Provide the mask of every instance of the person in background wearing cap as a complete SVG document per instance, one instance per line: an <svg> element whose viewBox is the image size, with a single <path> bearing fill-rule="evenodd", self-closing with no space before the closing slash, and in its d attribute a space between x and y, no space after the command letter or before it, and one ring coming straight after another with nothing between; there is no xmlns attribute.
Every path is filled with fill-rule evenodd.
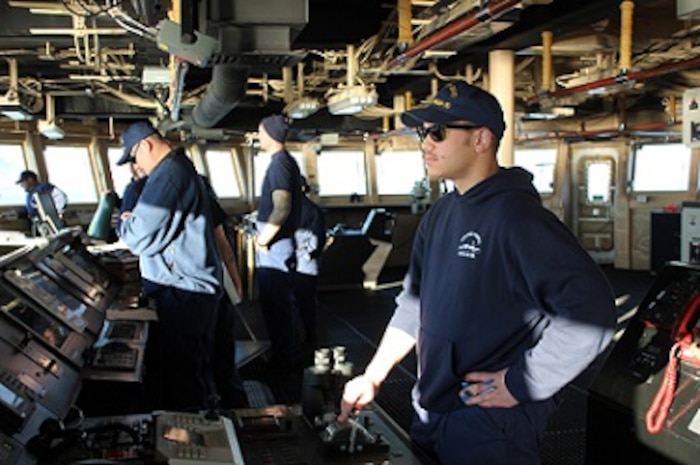
<svg viewBox="0 0 700 465"><path fill-rule="evenodd" d="M158 370L156 391L160 408L184 411L206 408L214 387L211 351L216 312L222 295L222 260L218 248L209 245L216 243L213 221L213 209L207 188L182 148L173 149L148 122L139 121L129 126L122 135L124 151L119 164L133 159L149 176L134 209L122 213L118 236L139 258L143 284L146 294L156 300L158 316L157 348Z"/></svg>
<svg viewBox="0 0 700 465"><path fill-rule="evenodd" d="M19 178L16 183L22 186L26 193L25 212L32 225L34 235L36 232L34 227L38 218L38 214L36 202L34 198L34 193L46 192L50 192L56 208L57 213L62 216L68 203L67 195L60 189L54 185L48 182L39 182L37 174L31 170L26 170L21 173Z"/></svg>
<svg viewBox="0 0 700 465"><path fill-rule="evenodd" d="M295 233L296 253L297 263L293 281L295 298L298 306L304 337L303 341L305 346L313 351L316 343L316 318L318 306L317 285L319 270L319 261L324 249L326 241L326 225L323 212L320 207L309 198L310 187L305 177L301 176L302 201L300 223Z"/></svg>
<svg viewBox="0 0 700 465"><path fill-rule="evenodd" d="M260 303L271 344L271 360L272 388L280 387L289 388L287 394L291 397L297 396L296 387L300 388L300 368L299 317L293 294L292 275L296 256L293 237L300 221L302 192L300 182L300 171L295 159L284 149L289 125L282 115L272 115L262 119L258 129L261 149L271 155L271 161L264 176L257 217L256 258L256 271Z"/></svg>
<svg viewBox="0 0 700 465"><path fill-rule="evenodd" d="M456 189L438 200L423 217L415 237L409 269L393 315L376 352L363 374L346 383L338 421L345 421L374 398L393 366L416 347L418 378L412 394L415 414L411 430L412 439L442 465L473 464L539 464L539 442L555 404L555 395L586 368L608 345L616 326L615 298L602 272L563 223L543 207L527 170L500 167L495 156L505 128L501 107L492 94L463 82L454 82L441 89L429 105L402 113L403 124L417 129L429 176L453 180Z"/></svg>

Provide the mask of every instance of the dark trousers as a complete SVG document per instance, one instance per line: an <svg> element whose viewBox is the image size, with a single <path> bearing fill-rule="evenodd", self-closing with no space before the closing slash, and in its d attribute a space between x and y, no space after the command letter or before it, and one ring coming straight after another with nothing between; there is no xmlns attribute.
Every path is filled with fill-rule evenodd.
<svg viewBox="0 0 700 465"><path fill-rule="evenodd" d="M216 317L216 325L213 352L214 377L216 390L221 399L221 405L227 408L243 408L248 406L248 402L240 375L236 366L235 325L235 308L228 296L224 294L220 300Z"/></svg>
<svg viewBox="0 0 700 465"><path fill-rule="evenodd" d="M483 408L476 406L467 407L446 413L430 413L428 423L422 423L415 415L411 429L411 438L437 462L442 465L539 465L539 444L547 424L547 420L555 407L555 401L550 399L539 402L525 403L512 408Z"/></svg>
<svg viewBox="0 0 700 465"><path fill-rule="evenodd" d="M291 274L276 269L268 268L257 268L259 299L271 344L271 357L270 364L275 376L285 376L298 370L300 359L299 330L299 317L293 293Z"/></svg>
<svg viewBox="0 0 700 465"><path fill-rule="evenodd" d="M318 276L295 272L293 276L294 295L298 306L301 325L305 335L304 342L313 343L316 341L316 324L318 308L317 288Z"/></svg>
<svg viewBox="0 0 700 465"><path fill-rule="evenodd" d="M159 286L151 284L147 287L149 296L156 298L158 315L157 336L148 344L157 343L156 352L149 346L151 353L147 360L156 365L147 367L147 376L156 386L151 390L155 391L154 408L184 411L200 410L207 407L209 398L213 391L214 382L212 365L210 356L216 319L216 313L221 294L204 294L168 287Z"/></svg>

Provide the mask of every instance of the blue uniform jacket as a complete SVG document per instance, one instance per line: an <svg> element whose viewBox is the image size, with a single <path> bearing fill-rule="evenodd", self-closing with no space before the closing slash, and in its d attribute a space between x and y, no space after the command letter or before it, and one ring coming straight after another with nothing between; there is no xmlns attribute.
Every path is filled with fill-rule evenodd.
<svg viewBox="0 0 700 465"><path fill-rule="evenodd" d="M182 149L176 149L166 156L151 172L131 216L122 222L119 231L120 237L135 254L139 255L142 278L158 284L200 293L213 294L218 292L222 276L221 259L216 244L211 220L212 208L207 188Z"/></svg>

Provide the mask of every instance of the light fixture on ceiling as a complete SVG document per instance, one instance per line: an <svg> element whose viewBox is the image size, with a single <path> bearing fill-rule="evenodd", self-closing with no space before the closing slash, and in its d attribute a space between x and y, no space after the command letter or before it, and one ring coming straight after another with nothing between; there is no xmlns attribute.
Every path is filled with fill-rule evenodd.
<svg viewBox="0 0 700 465"><path fill-rule="evenodd" d="M49 139L57 140L65 138L65 131L53 121L39 120L37 123L37 128L40 133L45 137Z"/></svg>
<svg viewBox="0 0 700 465"><path fill-rule="evenodd" d="M24 121L32 119L32 115L28 107L21 102L19 96L9 91L7 94L0 96L0 113L9 118L16 121Z"/></svg>
<svg viewBox="0 0 700 465"><path fill-rule="evenodd" d="M55 118L54 101L53 96L46 94L46 119L37 120L37 129L45 138L56 140L65 138L65 131L56 123Z"/></svg>
<svg viewBox="0 0 700 465"><path fill-rule="evenodd" d="M377 105L378 100L378 94L374 88L361 85L355 85L331 90L327 96L327 106L330 113L334 115L352 115L358 113L366 108Z"/></svg>
<svg viewBox="0 0 700 465"><path fill-rule="evenodd" d="M322 106L318 99L311 97L300 97L286 105L283 111L289 118L296 119L303 119L315 113Z"/></svg>
<svg viewBox="0 0 700 465"><path fill-rule="evenodd" d="M535 120L552 120L557 118L574 116L576 110L572 107L565 107L554 107L544 110L529 112L524 114L524 119Z"/></svg>
<svg viewBox="0 0 700 465"><path fill-rule="evenodd" d="M378 101L378 95L373 86L367 86L362 83L358 84L357 73L359 66L356 52L353 45L347 45L347 60L346 81L345 85L340 84L337 88L331 89L326 93L326 103L330 114L337 115L354 115L369 107L375 106Z"/></svg>
<svg viewBox="0 0 700 465"><path fill-rule="evenodd" d="M32 119L32 115L30 110L23 100L19 90L19 86L17 60L14 58L7 58L9 70L9 89L4 95L0 96L0 113L9 118L16 121L23 121Z"/></svg>

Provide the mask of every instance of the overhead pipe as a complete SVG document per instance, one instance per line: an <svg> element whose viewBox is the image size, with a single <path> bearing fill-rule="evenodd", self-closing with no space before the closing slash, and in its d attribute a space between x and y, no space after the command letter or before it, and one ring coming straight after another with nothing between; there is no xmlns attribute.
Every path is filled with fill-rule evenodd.
<svg viewBox="0 0 700 465"><path fill-rule="evenodd" d="M542 73L541 92L547 92L551 90L553 70L552 65L552 55L553 33L550 31L544 31L541 33L542 41Z"/></svg>
<svg viewBox="0 0 700 465"><path fill-rule="evenodd" d="M592 130L568 131L550 131L549 134L538 137L527 137L516 140L519 142L534 142L550 140L567 139L583 139L595 137L612 137L621 135L632 134L636 132L653 131L657 131L662 129L666 129L674 125L674 122L664 121L655 121L653 122L639 123L632 125L621 125L617 127Z"/></svg>
<svg viewBox="0 0 700 465"><path fill-rule="evenodd" d="M398 0L397 8L398 12L398 40L397 45L400 50L404 50L413 43L412 26L411 22L412 16L412 4L411 0Z"/></svg>
<svg viewBox="0 0 700 465"><path fill-rule="evenodd" d="M211 128L233 110L246 94L247 81L250 68L236 65L221 64L213 67L212 78L203 97L194 108L192 115L192 121L198 126L205 128Z"/></svg>
<svg viewBox="0 0 700 465"><path fill-rule="evenodd" d="M347 62L346 85L350 87L354 86L357 73L357 62L355 54L355 50L354 45L350 44L347 47Z"/></svg>
<svg viewBox="0 0 700 465"><path fill-rule="evenodd" d="M479 24L492 20L512 10L520 4L522 0L506 0L498 2L490 2L485 8L470 14L463 16L415 43L404 52L392 59L384 66L390 70L403 64L409 59L415 57L428 50Z"/></svg>
<svg viewBox="0 0 700 465"><path fill-rule="evenodd" d="M295 97L295 95L293 86L292 71L291 67L287 66L282 66L283 91L283 99L284 103L290 103Z"/></svg>
<svg viewBox="0 0 700 465"><path fill-rule="evenodd" d="M619 56L618 71L623 74L627 72L631 68L632 46L632 28L633 18L634 2L629 0L625 0L620 3L621 17L621 26L619 50Z"/></svg>
<svg viewBox="0 0 700 465"><path fill-rule="evenodd" d="M588 92L593 90L625 83L626 82L637 82L656 77L700 66L700 56L672 63L664 64L656 67L643 70L629 72L623 76L614 76L567 88L544 94L544 98L559 98L583 92ZM526 100L528 104L535 103L542 99L542 96L533 96Z"/></svg>

